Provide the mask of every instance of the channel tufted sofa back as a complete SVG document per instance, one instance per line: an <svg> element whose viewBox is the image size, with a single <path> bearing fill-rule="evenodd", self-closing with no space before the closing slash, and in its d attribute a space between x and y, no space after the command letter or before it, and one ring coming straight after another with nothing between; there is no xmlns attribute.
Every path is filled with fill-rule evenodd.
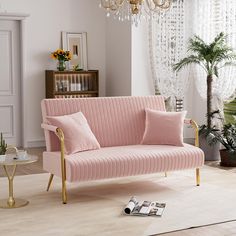
<svg viewBox="0 0 236 236"><path fill-rule="evenodd" d="M143 135L145 124L145 108L156 109L156 110L165 111L164 97L160 96L147 96L143 97L113 97L87 98L61 99L45 99L41 102L43 121L47 123L46 116L59 116L73 113L81 111L85 116L89 124L91 129L102 147L117 146L132 145L139 144ZM60 150L58 139L53 132L45 131L46 143L47 151L55 151Z"/></svg>

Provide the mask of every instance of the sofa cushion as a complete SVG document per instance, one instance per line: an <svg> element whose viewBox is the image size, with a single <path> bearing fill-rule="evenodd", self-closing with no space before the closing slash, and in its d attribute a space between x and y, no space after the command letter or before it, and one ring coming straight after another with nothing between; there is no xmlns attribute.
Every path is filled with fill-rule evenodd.
<svg viewBox="0 0 236 236"><path fill-rule="evenodd" d="M82 112L78 112L73 114L61 116L47 117L47 119L51 125L53 125L62 129L64 134L65 150L67 154L70 154L82 151L101 148L96 138L92 132L87 122L87 121Z"/></svg>
<svg viewBox="0 0 236 236"><path fill-rule="evenodd" d="M141 144L154 145L168 145L183 146L183 132L184 120L186 115L186 111L180 112L166 112L149 109L145 109L146 113L145 129L143 137Z"/></svg>
<svg viewBox="0 0 236 236"><path fill-rule="evenodd" d="M126 146L106 147L96 150L76 153L65 157L66 165L66 179L71 182L78 181L94 180L99 179L128 176L151 173L178 170L183 169L201 167L204 163L204 155L202 150L191 145L184 144L184 147L161 145L134 145ZM58 176L61 176L60 161L60 152L44 152L43 157L43 166L45 170Z"/></svg>

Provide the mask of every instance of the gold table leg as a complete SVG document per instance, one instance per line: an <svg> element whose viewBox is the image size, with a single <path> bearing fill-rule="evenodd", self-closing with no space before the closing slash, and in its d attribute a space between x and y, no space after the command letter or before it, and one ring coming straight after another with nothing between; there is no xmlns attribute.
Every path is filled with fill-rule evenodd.
<svg viewBox="0 0 236 236"><path fill-rule="evenodd" d="M9 195L8 199L6 199L0 200L0 208L5 208L9 209L10 208L17 208L25 206L29 203L27 200L21 199L15 199L13 195L13 182L16 170L16 165L13 166L12 174L9 174L9 171L8 171L6 166L4 165L3 167L7 176L9 184Z"/></svg>

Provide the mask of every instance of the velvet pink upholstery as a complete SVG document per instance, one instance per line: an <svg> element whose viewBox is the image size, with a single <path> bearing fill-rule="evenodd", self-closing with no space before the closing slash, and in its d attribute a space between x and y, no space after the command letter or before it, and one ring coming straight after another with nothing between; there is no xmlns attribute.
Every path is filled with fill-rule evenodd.
<svg viewBox="0 0 236 236"><path fill-rule="evenodd" d="M203 165L204 159L202 150L191 145L185 144L185 146L181 147L162 145L133 145L125 146L107 147L96 150L77 153L66 157L66 166L67 180L71 182L92 180L128 176L151 173L177 170L198 167ZM60 166L60 152L45 152L44 154L43 161L44 169L61 177Z"/></svg>
<svg viewBox="0 0 236 236"><path fill-rule="evenodd" d="M66 172L66 179L72 182L135 175L191 168L196 168L202 166L204 161L204 155L201 149L184 143L184 147L171 146L165 145L140 145L145 129L145 109L147 108L161 111L165 111L164 100L162 96L150 96L146 97L115 97L93 98L63 99L51 99L43 100L41 104L44 123L47 123L46 116L59 116L73 113L81 111L85 116L92 131L100 144L101 149L81 152L65 156ZM43 168L47 171L61 177L60 151L58 140L54 133L48 130L45 125L45 131L47 150L43 155Z"/></svg>
<svg viewBox="0 0 236 236"><path fill-rule="evenodd" d="M45 123L41 124L41 127L46 130L51 131L55 133L57 132L57 129L58 127L48 124L43 124Z"/></svg>
<svg viewBox="0 0 236 236"><path fill-rule="evenodd" d="M165 111L165 106L163 96L148 96L146 97L114 97L88 98L60 99L46 99L41 102L43 122L47 123L46 116L60 116L78 112L80 111L84 114L93 133L97 139L101 147L140 144L142 139L145 126L145 108L156 109L156 110ZM48 151L54 151L59 150L59 142L57 137L51 132L45 131L46 145Z"/></svg>
<svg viewBox="0 0 236 236"><path fill-rule="evenodd" d="M96 138L92 132L87 122L87 121L82 112L78 112L69 115L57 116L49 116L47 117L47 121L52 125L61 128L64 134L65 150L66 154L72 154L77 152L89 150L97 149L101 148Z"/></svg>
<svg viewBox="0 0 236 236"><path fill-rule="evenodd" d="M166 112L158 111L150 109L145 109L146 113L145 130L143 138L141 144L154 145L166 145L183 146L183 133L184 119L186 115L186 111L178 112Z"/></svg>

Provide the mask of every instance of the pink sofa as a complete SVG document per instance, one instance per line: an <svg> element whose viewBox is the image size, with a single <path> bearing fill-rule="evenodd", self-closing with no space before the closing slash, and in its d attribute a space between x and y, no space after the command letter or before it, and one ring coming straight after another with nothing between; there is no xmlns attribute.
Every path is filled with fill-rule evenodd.
<svg viewBox="0 0 236 236"><path fill-rule="evenodd" d="M127 176L139 175L158 172L166 172L190 168L196 168L197 186L200 182L199 171L199 167L204 164L204 153L197 147L187 144L183 147L179 147L166 145L140 145L143 135L145 127L145 108L156 109L156 110L165 111L165 106L163 96L149 96L145 97L115 97L93 98L61 99L46 99L41 102L43 121L42 128L44 128L46 141L46 152L43 153L43 169L51 173L47 189L48 191L54 175L58 176L62 178L62 197L63 203L67 203L66 182L84 181ZM59 116L74 113L82 110L92 130L101 146L101 149L81 152L75 154L67 155L64 152L64 139L63 132L59 127L55 127L47 124L47 116ZM196 146L198 146L198 131L196 123L191 120L186 120L186 123L191 124L196 130Z"/></svg>

